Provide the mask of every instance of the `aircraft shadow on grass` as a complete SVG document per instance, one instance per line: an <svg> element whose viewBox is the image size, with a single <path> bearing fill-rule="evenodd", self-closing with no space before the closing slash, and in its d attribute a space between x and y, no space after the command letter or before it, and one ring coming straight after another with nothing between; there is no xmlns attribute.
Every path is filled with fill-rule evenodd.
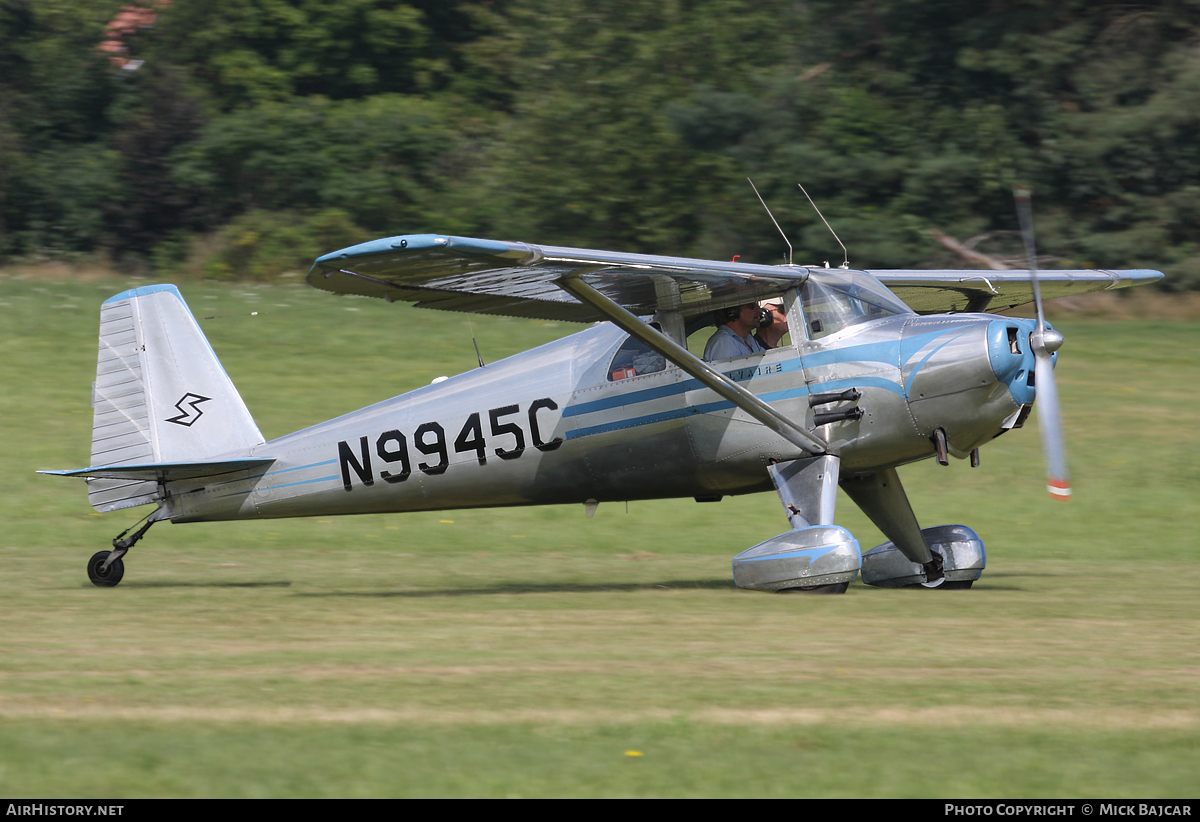
<svg viewBox="0 0 1200 822"><path fill-rule="evenodd" d="M553 582L537 584L525 583L511 583L480 587L431 589L399 591L395 590L359 591L295 592L296 597L335 597L418 598L484 596L521 594L576 593L582 594L644 591L642 590L671 591L691 589L714 590L728 590L737 586L729 579L694 579L690 580L672 580L642 583L579 583ZM998 585L990 584L982 591L1005 592L1025 590L1020 585ZM1017 577L1024 575L1014 574L1000 574L999 576Z"/></svg>
<svg viewBox="0 0 1200 822"><path fill-rule="evenodd" d="M181 581L142 581L129 584L129 587L144 588L252 588L289 587L293 584L289 581L236 582L203 582Z"/></svg>
<svg viewBox="0 0 1200 822"><path fill-rule="evenodd" d="M675 580L641 583L569 583L565 582L531 583L511 583L469 588L447 588L428 590L413 590L302 592L295 595L305 597L404 597L413 598L502 595L507 594L586 593L630 592L646 590L713 589L732 589L736 585L727 578L715 579Z"/></svg>

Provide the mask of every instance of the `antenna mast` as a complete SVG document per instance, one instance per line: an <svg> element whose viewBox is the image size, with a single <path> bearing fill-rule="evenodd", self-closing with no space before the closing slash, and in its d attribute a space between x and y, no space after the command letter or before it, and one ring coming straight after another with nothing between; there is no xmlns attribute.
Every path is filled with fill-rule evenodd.
<svg viewBox="0 0 1200 822"><path fill-rule="evenodd" d="M768 207L750 178L747 176L747 180L750 184L756 195L783 238L789 249L788 262L789 266L793 265L792 255L792 246Z"/></svg>
<svg viewBox="0 0 1200 822"><path fill-rule="evenodd" d="M479 367L481 368L485 367L476 338L473 331L473 326L470 320L469 313L467 317L469 328L471 332L472 340L477 356Z"/></svg>
<svg viewBox="0 0 1200 822"><path fill-rule="evenodd" d="M849 269L848 257L848 253L845 246L838 237L828 222L823 216L815 203L801 184L798 183L798 186L805 195L824 223L833 235L843 250L844 256L844 262L840 267L844 269Z"/></svg>

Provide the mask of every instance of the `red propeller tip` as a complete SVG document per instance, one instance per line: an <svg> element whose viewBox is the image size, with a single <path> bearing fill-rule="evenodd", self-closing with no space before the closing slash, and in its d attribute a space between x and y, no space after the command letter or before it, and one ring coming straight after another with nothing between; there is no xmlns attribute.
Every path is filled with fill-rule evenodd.
<svg viewBox="0 0 1200 822"><path fill-rule="evenodd" d="M1072 492L1069 482L1058 480L1048 480L1047 488L1052 498L1062 500L1066 500L1070 499Z"/></svg>

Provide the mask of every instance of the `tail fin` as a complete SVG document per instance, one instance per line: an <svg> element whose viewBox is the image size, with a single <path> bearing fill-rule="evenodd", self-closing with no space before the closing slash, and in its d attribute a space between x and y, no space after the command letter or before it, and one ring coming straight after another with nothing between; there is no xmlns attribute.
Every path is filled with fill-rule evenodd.
<svg viewBox="0 0 1200 822"><path fill-rule="evenodd" d="M170 284L135 288L112 297L102 305L96 382L93 387L94 414L91 465L96 466L197 462L219 456L249 455L251 449L264 441L249 412L186 305L178 289ZM89 501L97 511L110 511L155 501L162 497L156 482L130 479L89 478Z"/></svg>

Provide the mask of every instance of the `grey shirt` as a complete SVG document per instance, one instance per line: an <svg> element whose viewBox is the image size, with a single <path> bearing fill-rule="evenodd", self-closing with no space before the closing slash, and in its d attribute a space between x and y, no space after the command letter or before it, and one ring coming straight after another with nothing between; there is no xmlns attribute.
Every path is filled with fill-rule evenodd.
<svg viewBox="0 0 1200 822"><path fill-rule="evenodd" d="M706 345L703 357L704 361L712 361L747 355L765 350L751 334L745 339L741 337L728 325L722 325L712 336Z"/></svg>

